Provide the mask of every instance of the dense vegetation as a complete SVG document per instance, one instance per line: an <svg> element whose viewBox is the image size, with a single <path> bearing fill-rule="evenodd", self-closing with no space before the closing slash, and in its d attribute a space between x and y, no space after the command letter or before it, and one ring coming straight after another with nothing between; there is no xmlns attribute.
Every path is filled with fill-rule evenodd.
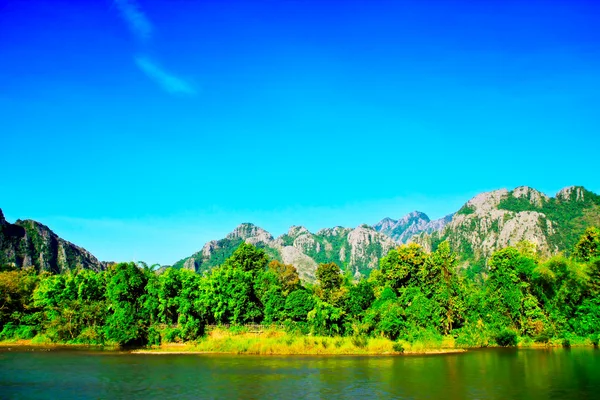
<svg viewBox="0 0 600 400"><path fill-rule="evenodd" d="M317 272L317 283L303 285L294 267L268 258L264 250L243 243L219 266L200 275L184 269L169 268L159 275L144 264L124 263L116 264L101 272L80 269L63 274L37 273L34 268L22 270L5 266L0 273L0 340L30 339L60 343L144 345L168 342L201 340L208 324L221 324L276 323L285 325L288 330L302 334L351 337L357 344L369 337L385 337L395 341L441 340L450 336L458 346L514 345L517 341L546 343L552 339L568 342L581 337L596 344L600 328L600 230L590 227L579 240L569 258L560 255L544 260L540 259L532 246L526 243L497 251L487 261L487 266L475 277L457 269L457 257L446 242L440 243L434 252L428 253L416 244L403 245L389 252L369 278L354 283L349 275L344 275L336 263L320 263Z"/></svg>

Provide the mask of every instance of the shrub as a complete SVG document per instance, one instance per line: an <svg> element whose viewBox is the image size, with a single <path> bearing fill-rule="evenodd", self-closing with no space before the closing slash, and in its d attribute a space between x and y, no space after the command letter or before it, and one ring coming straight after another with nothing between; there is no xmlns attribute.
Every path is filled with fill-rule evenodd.
<svg viewBox="0 0 600 400"><path fill-rule="evenodd" d="M402 353L405 351L403 344L400 342L395 342L393 345L393 349L395 352Z"/></svg>
<svg viewBox="0 0 600 400"><path fill-rule="evenodd" d="M515 346L517 345L517 335L514 331L506 329L497 334L495 339L496 339L497 344L504 347Z"/></svg>
<svg viewBox="0 0 600 400"><path fill-rule="evenodd" d="M542 343L546 344L550 341L551 337L550 333L545 331L543 331L533 339L537 343Z"/></svg>
<svg viewBox="0 0 600 400"><path fill-rule="evenodd" d="M351 339L351 343L355 346L361 348L363 348L367 346L368 342L368 340L366 336L361 336L353 336Z"/></svg>
<svg viewBox="0 0 600 400"><path fill-rule="evenodd" d="M179 329L177 328L172 328L166 327L163 332L165 341L169 343L177 342L181 341L181 333Z"/></svg>
<svg viewBox="0 0 600 400"><path fill-rule="evenodd" d="M600 340L599 335L592 335L590 338L590 340L592 344L595 348L598 348Z"/></svg>
<svg viewBox="0 0 600 400"><path fill-rule="evenodd" d="M148 330L148 344L151 345L160 345L161 343L161 336L159 330L158 330L153 326L151 326Z"/></svg>
<svg viewBox="0 0 600 400"><path fill-rule="evenodd" d="M565 348L570 348L571 346L570 340L566 338L565 337L562 341L562 347Z"/></svg>

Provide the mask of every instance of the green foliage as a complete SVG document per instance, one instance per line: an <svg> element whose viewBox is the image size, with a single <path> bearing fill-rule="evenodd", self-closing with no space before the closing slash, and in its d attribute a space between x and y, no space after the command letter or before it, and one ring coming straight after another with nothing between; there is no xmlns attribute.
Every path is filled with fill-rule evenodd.
<svg viewBox="0 0 600 400"><path fill-rule="evenodd" d="M315 301L315 307L307 314L307 320L311 328L312 333L316 335L334 335L342 333L342 330L344 311L338 308L317 298Z"/></svg>
<svg viewBox="0 0 600 400"><path fill-rule="evenodd" d="M290 293L286 298L284 307L286 318L296 321L306 321L308 313L314 308L314 301L312 295L307 291L303 289L299 289Z"/></svg>
<svg viewBox="0 0 600 400"><path fill-rule="evenodd" d="M351 339L351 343L355 346L359 348L365 348L368 344L368 339L366 336L358 335L356 336L352 336Z"/></svg>
<svg viewBox="0 0 600 400"><path fill-rule="evenodd" d="M515 197L510 193L500 201L498 205L498 209L510 211L514 212L531 211L537 211L541 208L536 205L532 203L528 198L524 197Z"/></svg>
<svg viewBox="0 0 600 400"><path fill-rule="evenodd" d="M279 283L284 293L288 293L300 287L300 280L297 269L292 265L284 264L276 260L272 260L268 266L270 271L274 272L278 279Z"/></svg>
<svg viewBox="0 0 600 400"><path fill-rule="evenodd" d="M589 261L595 258L600 257L600 230L595 227L587 228L576 245L574 253L574 257L582 261Z"/></svg>
<svg viewBox="0 0 600 400"><path fill-rule="evenodd" d="M202 275L184 269L166 268L159 274L145 264L123 263L114 265L105 271L76 270L60 274L6 268L0 272L0 340L31 339L62 343L143 345L202 340L207 324L229 324L242 332L247 323L278 323L299 334L334 336L345 335L358 349L367 346L369 337L384 337L396 342L393 350L400 353L406 345L440 344L449 338L459 346L515 346L519 334L523 343L559 343L563 339L578 345L582 338L589 338L588 343L596 343L600 330L600 258L584 256L593 235L587 231L577 245L576 257L558 256L542 261L527 243L497 251L482 265L477 273L459 275L457 258L446 241L439 242L434 252L427 252L416 244L400 246L381 259L380 266L369 278L355 282L334 263L320 264L317 271L318 284L303 286L294 267L277 261L270 262L263 250L243 243L221 265ZM322 339L310 344L325 347L342 345L343 341Z"/></svg>
<svg viewBox="0 0 600 400"><path fill-rule="evenodd" d="M118 264L108 270L107 275L106 295L109 312L105 327L106 338L110 341L123 346L145 344L147 337L147 323L149 318L143 306L146 295L146 286L149 276L133 262Z"/></svg>
<svg viewBox="0 0 600 400"><path fill-rule="evenodd" d="M371 305L375 299L372 283L364 279L351 286L346 297L346 301L344 303L344 310L349 315L358 316L364 313Z"/></svg>
<svg viewBox="0 0 600 400"><path fill-rule="evenodd" d="M404 345L400 342L395 342L393 345L393 349L395 352L402 353L405 351Z"/></svg>
<svg viewBox="0 0 600 400"><path fill-rule="evenodd" d="M380 260L380 268L381 272L379 284L382 286L388 286L396 290L400 290L404 286L408 285L410 281L417 278L418 271L424 266L426 259L426 255L421 246L412 243L407 245L403 245L390 251L387 255Z"/></svg>
<svg viewBox="0 0 600 400"><path fill-rule="evenodd" d="M343 281L343 277L340 269L338 265L334 263L328 263L324 264L319 264L316 273L316 277L322 290L328 292L339 289Z"/></svg>
<svg viewBox="0 0 600 400"><path fill-rule="evenodd" d="M341 286L344 280L344 276L341 274L341 270L337 264L333 263L328 263L324 264L319 264L316 273L318 284L317 294L323 301L328 302L333 305L339 305L342 301L346 292Z"/></svg>
<svg viewBox="0 0 600 400"><path fill-rule="evenodd" d="M505 347L509 347L509 346L513 347L517 345L517 336L516 332L513 331L508 329L504 329L498 333L495 339L498 345Z"/></svg>
<svg viewBox="0 0 600 400"><path fill-rule="evenodd" d="M456 212L456 214L461 215L469 215L475 213L475 207L471 205L466 205L464 206Z"/></svg>

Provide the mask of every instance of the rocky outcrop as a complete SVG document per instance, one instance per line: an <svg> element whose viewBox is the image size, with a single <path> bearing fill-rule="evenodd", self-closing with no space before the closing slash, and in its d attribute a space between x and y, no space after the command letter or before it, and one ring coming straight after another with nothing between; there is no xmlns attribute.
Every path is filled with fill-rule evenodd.
<svg viewBox="0 0 600 400"><path fill-rule="evenodd" d="M423 233L431 233L435 231L440 231L446 224L450 222L452 214L434 221L430 221L429 217L424 213L418 211L414 211L397 220L389 218L385 218L373 226L375 230L388 236L399 243L408 243L413 236Z"/></svg>
<svg viewBox="0 0 600 400"><path fill-rule="evenodd" d="M227 235L226 239L241 239L255 246L260 243L267 244L273 241L272 235L263 229L253 224L249 223L243 223L236 227L232 232Z"/></svg>
<svg viewBox="0 0 600 400"><path fill-rule="evenodd" d="M582 202L586 200L585 191L584 187L571 186L561 189L556 195L556 199L560 201L567 202L571 201Z"/></svg>
<svg viewBox="0 0 600 400"><path fill-rule="evenodd" d="M581 187L568 187L560 190L553 199L536 190L526 186L520 186L511 191L503 189L479 194L467 202L441 231L430 234L421 234L411 239L430 250L434 243L438 243L442 240L448 240L453 250L467 260L475 260L488 257L495 251L504 247L517 245L521 241L532 242L541 256L549 256L558 252L570 250L579 234L585 227L586 221L590 220L590 213L598 213L599 197Z"/></svg>
<svg viewBox="0 0 600 400"><path fill-rule="evenodd" d="M4 266L10 266L18 268L34 267L37 271L44 271L59 273L78 268L89 269L97 271L105 269L107 264L101 262L88 251L59 237L45 225L32 220L18 220L13 224L7 222L0 209L0 264Z"/></svg>

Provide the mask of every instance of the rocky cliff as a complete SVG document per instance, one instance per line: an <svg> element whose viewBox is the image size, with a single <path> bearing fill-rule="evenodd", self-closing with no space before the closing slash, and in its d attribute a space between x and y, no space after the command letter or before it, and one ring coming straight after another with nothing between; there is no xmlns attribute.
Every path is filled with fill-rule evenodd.
<svg viewBox="0 0 600 400"><path fill-rule="evenodd" d="M100 270L106 266L86 250L71 243L59 237L45 225L32 220L18 220L13 224L6 221L0 209L0 266L10 266L20 268L33 267L39 271L47 271L55 273L60 273L71 269L80 268Z"/></svg>
<svg viewBox="0 0 600 400"><path fill-rule="evenodd" d="M490 256L495 250L524 241L532 242L541 256L548 256L563 251L570 251L587 226L595 224L600 214L600 197L580 187L570 187L560 190L553 199L530 187L523 186L510 191L503 189L479 194L470 200L455 214L450 222L440 231L416 236L411 239L430 250L443 240L448 240L454 250L465 260L480 260Z"/></svg>

